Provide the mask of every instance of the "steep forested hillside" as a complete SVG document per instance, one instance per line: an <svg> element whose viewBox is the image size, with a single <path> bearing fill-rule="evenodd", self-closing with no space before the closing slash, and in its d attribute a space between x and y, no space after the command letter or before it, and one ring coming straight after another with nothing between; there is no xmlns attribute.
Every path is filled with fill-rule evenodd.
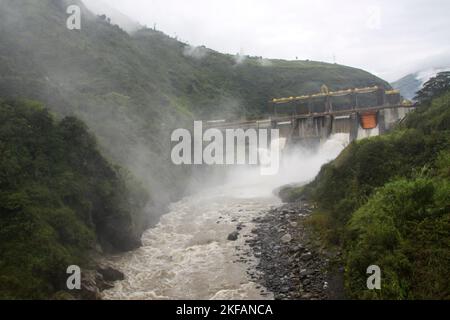
<svg viewBox="0 0 450 320"><path fill-rule="evenodd" d="M69 265L88 266L88 254L99 242L106 251L120 251L133 249L140 245L141 226L145 224L144 208L147 201L146 194L119 169L111 166L100 154L95 140L80 120L69 116L57 122L52 115L37 102L0 101L0 298L47 298L65 286L66 270Z"/></svg>
<svg viewBox="0 0 450 320"><path fill-rule="evenodd" d="M158 31L148 29L142 30L131 36L116 26L111 25L105 18L97 17L86 10L79 1L52 0L1 0L0 8L0 97L26 98L42 101L59 115L77 115L91 127L107 155L128 169L144 183L155 205L168 202L183 190L184 182L189 175L188 170L170 166L170 135L172 128L192 125L192 119L251 116L266 112L270 98L318 91L324 82L332 89L379 84L389 86L385 82L363 71L343 66L307 61L272 61L255 58L244 59L218 53L203 47L192 48ZM82 30L69 31L66 27L66 8L69 3L82 6Z"/></svg>
<svg viewBox="0 0 450 320"><path fill-rule="evenodd" d="M319 206L311 221L327 242L343 246L346 284L350 297L358 298L411 299L449 299L450 285L448 270L450 262L450 108L449 74L442 74L428 82L425 87L434 89L433 99L429 101L430 91L426 93L424 102L395 130L389 134L352 143L336 160L324 166L316 179L304 188L283 190L285 196L291 201L306 197L315 202ZM378 265L382 272L382 290L366 290L366 268L371 265ZM442 85L444 79L447 83L445 92Z"/></svg>

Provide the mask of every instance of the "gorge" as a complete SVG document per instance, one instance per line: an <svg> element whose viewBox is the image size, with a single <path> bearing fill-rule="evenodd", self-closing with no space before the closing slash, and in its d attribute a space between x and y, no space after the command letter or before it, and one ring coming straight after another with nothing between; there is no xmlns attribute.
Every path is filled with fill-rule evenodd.
<svg viewBox="0 0 450 320"><path fill-rule="evenodd" d="M221 53L203 46L195 47L155 29L139 26L128 33L105 16L88 11L81 0L0 0L0 299L329 299L329 290L340 290L323 270L333 262L342 269L340 281L348 297L362 299L448 298L449 194L449 73L441 73L425 84L415 105L407 103L386 81L363 70L334 63L297 59L292 61ZM232 130L231 141L238 140L260 158L252 165L231 165L234 152L218 150L228 145L227 130ZM368 264L379 264L386 280L383 292L366 291L364 274ZM68 290L66 267L74 265L82 267L84 292ZM80 7L81 29L67 29L68 5ZM204 122L205 136L184 130L200 119ZM260 140L250 127L274 132ZM206 153L206 164L225 163L218 168L202 164ZM274 169L272 174L262 174L265 168ZM246 157L237 157L241 164Z"/></svg>

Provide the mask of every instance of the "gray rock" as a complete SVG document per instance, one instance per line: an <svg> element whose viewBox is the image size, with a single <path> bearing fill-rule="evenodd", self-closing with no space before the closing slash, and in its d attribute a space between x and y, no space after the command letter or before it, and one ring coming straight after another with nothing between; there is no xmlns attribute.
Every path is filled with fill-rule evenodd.
<svg viewBox="0 0 450 320"><path fill-rule="evenodd" d="M312 270L302 269L300 273L300 277L303 278L304 278L308 277L314 273L314 271Z"/></svg>
<svg viewBox="0 0 450 320"><path fill-rule="evenodd" d="M81 283L81 299L86 300L99 300L100 298L100 293L99 289L97 285L96 276L96 272L92 270L82 270Z"/></svg>
<svg viewBox="0 0 450 320"><path fill-rule="evenodd" d="M300 258L303 261L307 261L311 259L312 257L312 256L311 252L307 252L307 253L302 254Z"/></svg>
<svg viewBox="0 0 450 320"><path fill-rule="evenodd" d="M292 236L288 233L284 235L281 239L282 242L284 243L288 243L292 241Z"/></svg>
<svg viewBox="0 0 450 320"><path fill-rule="evenodd" d="M123 280L125 279L125 275L120 271L111 267L112 266L100 266L97 270L98 273L102 275L103 279L106 281L118 281Z"/></svg>
<svg viewBox="0 0 450 320"><path fill-rule="evenodd" d="M236 231L233 232L229 234L227 239L230 241L236 241L238 239L239 233Z"/></svg>

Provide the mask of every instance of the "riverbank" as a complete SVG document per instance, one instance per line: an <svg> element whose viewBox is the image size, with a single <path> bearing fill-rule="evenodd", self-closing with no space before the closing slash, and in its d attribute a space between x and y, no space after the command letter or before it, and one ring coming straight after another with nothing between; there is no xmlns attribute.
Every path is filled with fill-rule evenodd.
<svg viewBox="0 0 450 320"><path fill-rule="evenodd" d="M274 294L275 299L286 300L344 299L343 280L343 269L336 264L341 252L332 252L322 247L318 238L312 231L307 221L312 212L310 205L305 202L297 202L283 205L268 211L266 215L253 219L257 226L252 232L255 237L246 241L259 261L256 272L248 271L251 277Z"/></svg>

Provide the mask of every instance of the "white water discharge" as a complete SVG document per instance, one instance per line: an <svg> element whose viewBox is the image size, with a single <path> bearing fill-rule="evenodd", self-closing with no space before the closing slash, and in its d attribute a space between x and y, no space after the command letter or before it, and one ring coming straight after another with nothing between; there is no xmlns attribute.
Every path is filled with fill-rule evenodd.
<svg viewBox="0 0 450 320"><path fill-rule="evenodd" d="M191 196L171 205L170 212L163 216L157 226L145 232L143 236L143 246L133 252L111 257L108 261L125 273L127 279L116 283L114 288L103 292L103 299L272 299L273 295L253 282L246 272L250 269L254 271L258 261L251 253L245 260L239 260L238 252L251 252L245 241L254 235L250 232L255 226L251 221L273 207L279 205L279 201L271 192L276 188L289 183L312 180L323 164L335 158L348 142L349 138L347 134L338 134L333 136L315 152L300 149L284 154L279 174L275 176L261 176L259 168L237 168L231 171L227 182L223 186L204 191L199 194ZM237 241L227 241L228 234L236 230L239 223L243 225Z"/></svg>
<svg viewBox="0 0 450 320"><path fill-rule="evenodd" d="M379 127L377 126L376 128L370 129L364 129L360 127L359 127L357 135L357 140L359 140L371 137L378 136L379 134Z"/></svg>

